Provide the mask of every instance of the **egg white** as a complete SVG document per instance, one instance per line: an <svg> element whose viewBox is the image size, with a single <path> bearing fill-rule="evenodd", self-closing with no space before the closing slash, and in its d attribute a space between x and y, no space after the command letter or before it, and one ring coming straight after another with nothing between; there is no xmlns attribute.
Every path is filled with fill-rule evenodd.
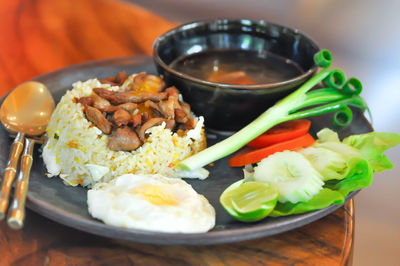
<svg viewBox="0 0 400 266"><path fill-rule="evenodd" d="M215 211L205 197L199 194L188 184L184 181L176 178L170 178L159 175L142 175L126 174L112 180L110 183L98 183L92 189L88 191L88 208L89 212L93 217L101 220L105 223L110 225L128 228L152 231L175 233L199 233L206 232L215 226Z"/></svg>

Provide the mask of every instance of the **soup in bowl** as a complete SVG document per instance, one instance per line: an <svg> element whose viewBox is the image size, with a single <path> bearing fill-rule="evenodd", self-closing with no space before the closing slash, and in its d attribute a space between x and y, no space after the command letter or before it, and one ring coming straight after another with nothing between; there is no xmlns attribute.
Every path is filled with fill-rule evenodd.
<svg viewBox="0 0 400 266"><path fill-rule="evenodd" d="M317 44L311 39L296 29L260 20L228 19L216 19L218 20L194 22L182 25L162 35L155 42L153 48L153 57L159 74L163 76L168 85L174 85L179 88L185 100L191 104L194 113L205 117L205 123L208 128L223 131L236 131L249 123L277 101L292 92L313 75L318 70L313 60L314 54L319 51Z"/></svg>

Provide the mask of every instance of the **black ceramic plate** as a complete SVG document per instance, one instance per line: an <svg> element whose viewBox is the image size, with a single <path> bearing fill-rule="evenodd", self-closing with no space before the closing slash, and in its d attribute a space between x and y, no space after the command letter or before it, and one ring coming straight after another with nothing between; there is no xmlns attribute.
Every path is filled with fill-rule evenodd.
<svg viewBox="0 0 400 266"><path fill-rule="evenodd" d="M208 233L192 234L161 233L128 229L105 225L100 221L91 218L87 210L86 195L87 189L80 187L72 187L64 185L60 178L55 177L50 179L45 176L45 168L39 152L39 147L36 146L30 180L29 191L27 195L27 206L34 211L50 219L65 225L87 232L107 237L145 243L176 245L181 244L185 245L216 244L247 240L276 234L302 226L329 214L339 208L339 205L333 205L324 209L300 215L276 218L268 218L256 223L242 223L235 220L228 215L219 203L219 196L226 187L242 177L241 169L227 167L227 158L217 161L214 166L210 167L210 177L204 181L192 180L188 181L198 193L203 194L216 209L216 227ZM85 80L96 77L103 78L124 70L129 74L144 71L151 73L156 73L151 57L145 56L130 57L91 62L72 66L33 79L44 83L49 88L57 103L66 90L71 88L72 83L79 80ZM351 134L367 132L372 129L361 113L355 113L354 121L348 128L339 132L342 137ZM0 128L0 145L2 149L0 156L0 168L4 169L8 159L8 154L12 141L5 130ZM315 132L323 127L331 125L329 117L325 116L313 119L312 132ZM209 145L223 137L214 133L208 133ZM348 198L354 197L355 193L351 193Z"/></svg>

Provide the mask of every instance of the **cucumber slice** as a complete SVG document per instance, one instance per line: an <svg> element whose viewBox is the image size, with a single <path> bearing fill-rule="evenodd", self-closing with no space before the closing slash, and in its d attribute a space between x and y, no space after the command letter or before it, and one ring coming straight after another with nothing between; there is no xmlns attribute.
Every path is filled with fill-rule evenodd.
<svg viewBox="0 0 400 266"><path fill-rule="evenodd" d="M322 180L322 176L302 154L292 151L286 151L282 152L278 152L264 159L255 167L253 177L257 181L270 183L271 187L277 190L279 194L278 200L282 203L287 202L296 203L302 201L308 201L321 190L324 183Z"/></svg>

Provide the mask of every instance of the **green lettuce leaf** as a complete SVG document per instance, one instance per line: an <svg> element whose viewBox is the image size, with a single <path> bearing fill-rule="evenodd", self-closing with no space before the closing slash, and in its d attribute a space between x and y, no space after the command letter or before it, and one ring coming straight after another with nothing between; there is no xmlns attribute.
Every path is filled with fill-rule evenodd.
<svg viewBox="0 0 400 266"><path fill-rule="evenodd" d="M393 164L389 160L383 153L388 149L394 147L400 143L400 135L395 133L373 132L359 135L353 135L348 137L343 140L343 144L344 143L359 150L361 153L364 159L368 160L372 167L375 172L380 172L384 170L393 168Z"/></svg>
<svg viewBox="0 0 400 266"><path fill-rule="evenodd" d="M341 142L337 133L328 128L324 128L317 133L318 139L312 146L299 150L312 164L317 171L323 176L323 181L334 179L342 179L348 175L348 173L351 169L349 163L352 158L362 158L361 152L357 149Z"/></svg>
<svg viewBox="0 0 400 266"><path fill-rule="evenodd" d="M343 204L345 199L341 193L327 188L323 188L318 194L316 194L313 198L306 202L299 202L295 204L289 202L281 203L278 202L273 211L268 215L273 217L284 216L303 213L320 209L324 208L332 204Z"/></svg>
<svg viewBox="0 0 400 266"><path fill-rule="evenodd" d="M344 203L346 197L349 193L366 187L371 184L373 177L373 171L368 161L361 159L352 159L349 164L351 169L343 180L331 180L326 183L321 191L310 200L306 202L300 202L293 204L289 202L281 203L278 202L274 210L268 215L273 217L304 213L307 212L322 209L333 204L339 205Z"/></svg>
<svg viewBox="0 0 400 266"><path fill-rule="evenodd" d="M328 128L323 128L325 129L320 130L317 134L318 139L313 146L314 147L327 149L340 154L346 158L348 160L355 157L358 158L362 158L362 155L358 149L356 148L341 142L339 138L337 133L332 130Z"/></svg>
<svg viewBox="0 0 400 266"><path fill-rule="evenodd" d="M349 169L348 165L348 161L346 157L341 154L325 148L311 146L298 151L305 156L309 160L313 166L321 175L323 177L322 180L325 181L333 179L343 179L347 174Z"/></svg>
<svg viewBox="0 0 400 266"><path fill-rule="evenodd" d="M350 170L348 174L344 179L340 180L330 180L325 183L324 187L334 190L340 193L345 197L351 192L362 189L371 185L373 178L373 170L371 166L367 160L363 159L353 159L349 161Z"/></svg>

